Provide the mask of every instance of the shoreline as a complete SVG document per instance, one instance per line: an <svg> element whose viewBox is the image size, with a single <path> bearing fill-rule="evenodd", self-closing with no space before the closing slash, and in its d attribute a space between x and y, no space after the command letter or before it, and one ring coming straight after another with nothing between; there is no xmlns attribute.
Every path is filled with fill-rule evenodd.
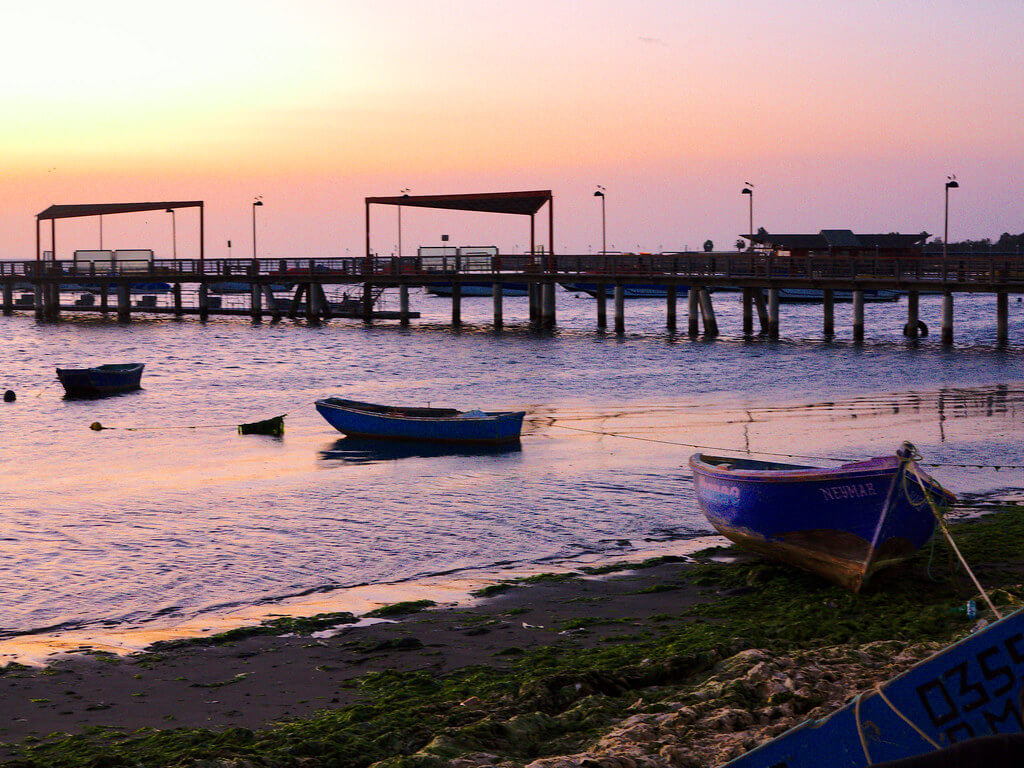
<svg viewBox="0 0 1024 768"><path fill-rule="evenodd" d="M403 765L577 768L589 760L650 757L649 765L714 766L808 717L822 717L856 692L899 672L975 626L957 611L971 592L953 579L941 541L932 558L923 550L906 564L873 579L869 588L856 596L801 572L728 550L705 551L689 562L655 560L626 571L610 566L606 573L541 575L507 584L467 606L396 605L384 621L356 628L345 615L297 621L195 641L170 642L124 658L102 653L63 659L42 670L8 665L0 676L0 758L33 765L84 766L102 756L145 766L195 760L244 760L261 765L358 766L398 758ZM1024 606L1024 507L1015 506L953 526L959 547L1001 605Z"/></svg>

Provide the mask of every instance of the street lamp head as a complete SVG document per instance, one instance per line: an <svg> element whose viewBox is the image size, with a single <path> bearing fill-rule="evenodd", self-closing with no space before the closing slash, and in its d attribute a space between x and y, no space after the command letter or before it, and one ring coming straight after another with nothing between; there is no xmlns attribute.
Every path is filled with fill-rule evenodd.
<svg viewBox="0 0 1024 768"><path fill-rule="evenodd" d="M263 206L263 202L261 200L257 200L252 203L253 207L262 206Z"/></svg>
<svg viewBox="0 0 1024 768"><path fill-rule="evenodd" d="M164 212L170 213L174 214L174 209L170 208L169 208Z"/></svg>
<svg viewBox="0 0 1024 768"><path fill-rule="evenodd" d="M605 197L605 193L602 191L598 190L593 193L593 196L601 197Z"/></svg>
<svg viewBox="0 0 1024 768"><path fill-rule="evenodd" d="M745 187L741 190L741 194L750 195L752 196L753 192L752 188Z"/></svg>
<svg viewBox="0 0 1024 768"><path fill-rule="evenodd" d="M954 177L945 184L947 189L959 188L959 184Z"/></svg>

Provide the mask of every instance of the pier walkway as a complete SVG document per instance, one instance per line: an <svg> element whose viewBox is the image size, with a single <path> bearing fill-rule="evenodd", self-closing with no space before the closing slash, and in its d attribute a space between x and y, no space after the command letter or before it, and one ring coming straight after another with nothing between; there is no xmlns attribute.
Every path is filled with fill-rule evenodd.
<svg viewBox="0 0 1024 768"><path fill-rule="evenodd" d="M743 331L753 335L755 310L762 334L778 337L780 290L799 289L820 291L825 336L834 335L834 295L839 291L852 293L854 340L864 339L864 292L897 291L907 296L906 334L914 338L923 328L917 317L920 293L943 294L942 339L952 342L954 296L958 293L989 293L996 297L996 338L1007 342L1008 294L1024 294L1024 259L1018 254L964 254L877 257L821 256L793 257L746 252L589 255L505 254L488 257L367 257L300 259L150 259L135 261L0 261L3 315L32 310L39 318L57 318L61 312L114 312L127 322L134 311L187 315L244 314L259 322L264 316L303 316L314 322L336 316L360 317L368 322L385 317L407 323L415 314L409 308L409 287L451 285L453 325L461 322L461 286L466 283L493 285L494 326L502 327L502 285L527 284L531 319L540 327L555 326L557 285L586 283L596 295L596 321L599 329L607 326L607 298L612 298L615 332L623 333L625 285L665 286L667 328L675 331L677 297L687 296L688 333L714 335L718 332L711 295L712 290L737 290L743 293ZM225 282L241 288L248 300L244 307L223 307L210 293ZM163 306L145 295L133 304L132 293L146 292L146 284L162 284L173 300ZM383 314L377 305L385 288L399 289L399 310ZM341 303L329 301L324 287L353 287L352 297ZM88 291L100 300L63 302L61 293Z"/></svg>

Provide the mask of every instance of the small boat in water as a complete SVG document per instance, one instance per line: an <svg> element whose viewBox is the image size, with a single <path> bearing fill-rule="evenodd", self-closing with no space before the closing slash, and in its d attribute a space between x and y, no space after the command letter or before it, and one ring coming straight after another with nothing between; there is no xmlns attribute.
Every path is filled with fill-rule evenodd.
<svg viewBox="0 0 1024 768"><path fill-rule="evenodd" d="M623 297L627 299L650 298L664 298L668 296L668 285L659 284L623 283ZM600 284L596 283L562 283L563 287L570 292L585 293L593 297L598 295ZM685 297L688 293L688 286L677 286L677 297ZM605 287L607 297L611 299L614 295L615 286L608 283Z"/></svg>
<svg viewBox="0 0 1024 768"><path fill-rule="evenodd" d="M824 290L816 288L779 288L779 301L786 303L820 303L824 301ZM864 302L893 302L898 301L900 295L899 291L884 289L867 289L862 291ZM835 289L833 293L833 301L838 302L853 302L853 290Z"/></svg>
<svg viewBox="0 0 1024 768"><path fill-rule="evenodd" d="M57 377L63 386L68 397L80 397L85 398L106 396L139 389L144 364L138 363L129 364L108 364L90 368L74 369L56 368Z"/></svg>
<svg viewBox="0 0 1024 768"><path fill-rule="evenodd" d="M316 408L326 421L341 432L351 437L397 440L421 440L445 443L495 445L518 442L525 412L485 412L476 410L464 412L448 408L432 408L389 406L331 397L316 401Z"/></svg>
<svg viewBox="0 0 1024 768"><path fill-rule="evenodd" d="M493 283L475 282L461 282L460 287L460 296L465 297L488 297L493 295ZM504 283L502 287L502 296L507 297L520 297L528 295L528 285L524 283ZM430 284L425 286L426 293L438 296L449 297L453 296L453 284L449 283L442 284Z"/></svg>
<svg viewBox="0 0 1024 768"><path fill-rule="evenodd" d="M723 535L744 548L818 574L856 592L874 571L912 555L931 538L936 524L935 515L914 474L921 478L933 503L943 507L952 504L956 498L914 464L914 447L906 442L896 454L850 463L831 469L738 458L694 454L690 459L698 502L709 522Z"/></svg>

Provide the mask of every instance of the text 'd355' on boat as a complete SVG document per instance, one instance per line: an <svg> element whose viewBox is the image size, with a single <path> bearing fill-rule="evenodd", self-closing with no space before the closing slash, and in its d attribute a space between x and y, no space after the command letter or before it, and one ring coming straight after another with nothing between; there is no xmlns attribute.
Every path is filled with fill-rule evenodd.
<svg viewBox="0 0 1024 768"><path fill-rule="evenodd" d="M108 364L95 367L78 369L56 369L57 376L69 397L100 397L139 389L144 364L137 363L129 364Z"/></svg>
<svg viewBox="0 0 1024 768"><path fill-rule="evenodd" d="M954 503L955 497L915 465L915 448L906 442L895 455L873 458L829 469L739 458L730 458L696 454L689 458L698 502L709 522L723 535L748 550L809 570L857 592L874 571L912 555L932 537L936 516L917 479L922 481L932 502L941 508Z"/></svg>
<svg viewBox="0 0 1024 768"><path fill-rule="evenodd" d="M316 401L315 406L328 423L344 434L355 437L404 440L421 440L451 443L484 444L494 445L518 441L525 412L492 412L474 411L462 412L455 409L387 406L332 397Z"/></svg>

